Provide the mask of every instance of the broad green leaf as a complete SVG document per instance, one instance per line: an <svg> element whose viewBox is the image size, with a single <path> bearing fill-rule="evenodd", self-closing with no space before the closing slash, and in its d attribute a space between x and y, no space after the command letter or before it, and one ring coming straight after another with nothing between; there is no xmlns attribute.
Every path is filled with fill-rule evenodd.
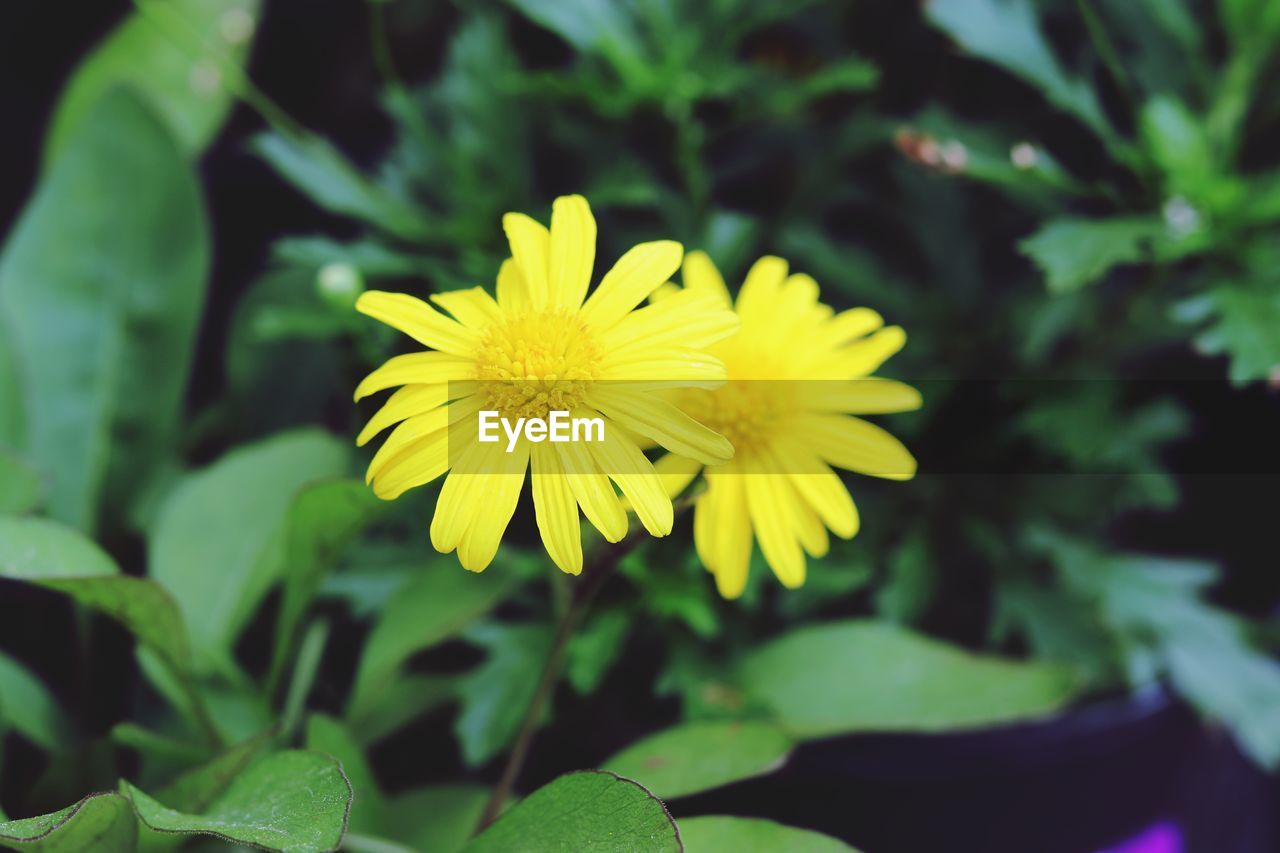
<svg viewBox="0 0 1280 853"><path fill-rule="evenodd" d="M1157 219L1138 217L1119 217L1110 219L1087 219L1061 218L1050 221L1034 234L1019 243L1020 251L1032 259L1045 275L1049 291L1057 293L1067 293L1099 280L1116 266L1140 262L1148 257L1147 245L1163 233L1163 224Z"/></svg>
<svg viewBox="0 0 1280 853"><path fill-rule="evenodd" d="M705 816L682 819L678 824L685 851L689 853L718 853L723 850L738 853L775 853L780 850L789 853L857 853L854 848L837 839L817 832L788 826L764 819L724 816Z"/></svg>
<svg viewBox="0 0 1280 853"><path fill-rule="evenodd" d="M617 852L674 853L682 849L676 826L661 801L639 784L606 771L581 771L562 776L529 795L463 849L468 853L504 853L515 850L548 850Z"/></svg>
<svg viewBox="0 0 1280 853"><path fill-rule="evenodd" d="M312 135L286 137L278 132L258 136L253 143L254 150L300 191L325 210L361 220L399 238L412 242L437 242L444 237L440 228L410 203L393 195L364 176L339 150L322 138Z"/></svg>
<svg viewBox="0 0 1280 853"><path fill-rule="evenodd" d="M974 654L893 625L871 621L853 620L799 628L747 656L738 675L749 698L772 711L782 726L799 737L811 738L866 731L906 731L929 732L988 726L1043 716L1063 707L1077 693L1077 679L1071 670L1057 665L1018 662Z"/></svg>
<svg viewBox="0 0 1280 853"><path fill-rule="evenodd" d="M196 665L205 669L213 661L227 658L238 634L271 586L280 578L286 554L285 527L290 506L301 489L309 483L345 474L349 458L348 448L332 436L314 429L280 435L230 452L211 465L186 477L172 490L159 513L149 539L150 575L172 593L186 618L194 644L202 654Z"/></svg>
<svg viewBox="0 0 1280 853"><path fill-rule="evenodd" d="M54 116L46 145L46 162L51 162L65 149L71 137L87 123L95 102L107 91L124 85L136 93L162 120L187 155L198 155L216 134L237 98L226 78L227 72L238 73L247 56L261 5L257 0L139 0L139 9L131 14L80 64L65 89Z"/></svg>
<svg viewBox="0 0 1280 853"><path fill-rule="evenodd" d="M514 740L533 697L551 648L551 631L546 625L514 625L491 623L474 626L465 636L468 641L482 646L487 652L486 660L461 679L457 690L462 708L455 720L454 728L460 742L464 761L471 766L478 766L498 754Z"/></svg>
<svg viewBox="0 0 1280 853"><path fill-rule="evenodd" d="M1038 88L1049 101L1061 109L1074 115L1105 138L1111 136L1112 132L1093 90L1082 80L1069 76L1054 54L1036 17L1036 6L1029 0L926 0L925 13L931 23L943 30L965 50L1002 68Z"/></svg>
<svg viewBox="0 0 1280 853"><path fill-rule="evenodd" d="M32 469L15 456L0 449L0 515L11 514L26 514L39 508L42 497L43 487L39 475Z"/></svg>
<svg viewBox="0 0 1280 853"><path fill-rule="evenodd" d="M785 763L793 745L790 737L773 724L759 721L714 721L686 723L650 736L601 763L602 767L625 777L642 780L646 787L665 800L681 797L770 772Z"/></svg>
<svg viewBox="0 0 1280 853"><path fill-rule="evenodd" d="M165 806L183 812L200 813L209 808L239 774L254 761L269 746L273 735L268 733L237 744L204 764L183 774L155 793L154 799Z"/></svg>
<svg viewBox="0 0 1280 853"><path fill-rule="evenodd" d="M24 457L47 476L49 514L83 530L94 529L103 497L110 495L113 512L120 513L173 447L194 347L210 259L208 225L197 180L167 130L139 99L126 91L113 90L100 99L65 144L7 241L0 262L0 318L9 332L24 394L27 419Z"/></svg>
<svg viewBox="0 0 1280 853"><path fill-rule="evenodd" d="M609 53L635 54L642 50L636 31L636 23L630 11L631 6L605 0L561 0L557 2L545 2L541 0L508 0L509 4L537 24L557 34L580 51L587 53L598 51Z"/></svg>
<svg viewBox="0 0 1280 853"><path fill-rule="evenodd" d="M423 788L402 795L389 804L386 815L387 834L417 850L435 853L456 853L464 848L478 824L489 796L488 788L471 785L454 785Z"/></svg>
<svg viewBox="0 0 1280 853"><path fill-rule="evenodd" d="M137 822L127 799L115 793L91 794L74 805L47 815L0 823L0 844L19 850L30 850L42 853L78 853L89 850L100 850L106 853L126 853L133 850L137 840Z"/></svg>
<svg viewBox="0 0 1280 853"><path fill-rule="evenodd" d="M202 814L194 815L168 808L125 781L121 789L130 797L141 821L150 829L162 832L211 835L230 842L283 851L313 851L337 849L345 833L347 816L352 798L351 788L334 758L306 751L285 751L262 758L236 777Z"/></svg>
<svg viewBox="0 0 1280 853"><path fill-rule="evenodd" d="M0 739L6 728L12 728L46 750L53 752L65 747L72 738L73 728L56 701L42 682L17 661L0 652Z"/></svg>
<svg viewBox="0 0 1280 853"><path fill-rule="evenodd" d="M273 670L278 672L284 665L301 620L328 573L348 546L367 526L385 504L377 499L365 484L357 480L332 480L305 487L295 498L289 510L286 522L286 552L283 596L277 626L276 649Z"/></svg>
<svg viewBox="0 0 1280 853"><path fill-rule="evenodd" d="M72 529L43 518L0 518L0 577L36 584L66 594L84 606L98 610L119 621L181 677L189 673L191 649L181 613L167 591L151 580L123 575L112 559L95 544Z"/></svg>
<svg viewBox="0 0 1280 853"><path fill-rule="evenodd" d="M494 571L477 574L462 571L452 560L432 560L394 596L369 636L358 669L348 717L355 721L368 714L380 703L382 694L396 678L402 665L415 653L456 635L470 623L493 608L513 587L516 580L510 572Z"/></svg>
<svg viewBox="0 0 1280 853"><path fill-rule="evenodd" d="M1196 305L1186 302L1179 306L1180 316L1190 319L1207 315L1212 317L1210 325L1194 339L1196 350L1207 355L1226 355L1230 357L1229 377L1232 383L1241 384L1271 378L1280 366L1280 312L1280 291L1273 281L1255 281L1221 286L1195 299Z"/></svg>
<svg viewBox="0 0 1280 853"><path fill-rule="evenodd" d="M339 761L354 792L349 824L350 831L377 835L385 826L387 805L363 750L340 721L323 714L315 714L308 719L306 745L309 750L330 755Z"/></svg>

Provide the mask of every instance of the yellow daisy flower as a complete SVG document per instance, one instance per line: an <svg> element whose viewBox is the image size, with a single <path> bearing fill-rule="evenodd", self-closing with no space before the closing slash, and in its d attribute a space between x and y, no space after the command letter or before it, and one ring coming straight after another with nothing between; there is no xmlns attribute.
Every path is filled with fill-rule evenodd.
<svg viewBox="0 0 1280 853"><path fill-rule="evenodd" d="M515 509L529 468L538 531L557 567L573 575L583 570L579 510L612 543L625 537L629 522L614 483L652 536L668 535L674 522L671 500L636 440L646 440L710 465L725 462L734 454L730 442L648 391L658 388L715 387L726 379L724 363L706 353L706 347L734 333L737 317L717 300L695 292L635 310L681 266L683 247L671 241L645 243L628 250L587 298L595 258L596 224L586 200L575 194L554 201L550 230L524 214L510 213L502 219L512 255L500 268L495 298L480 287L430 296L449 316L409 295L371 291L360 296L356 309L407 334L429 350L393 357L359 384L355 399L401 385L356 439L359 446L398 423L369 465L366 478L380 498L389 500L448 473L439 496L430 532L433 545L444 554L456 550L463 567L478 572L489 566ZM503 419L544 418L556 410L602 420L602 440L547 444L522 433L513 443L478 441L478 414L495 410Z"/></svg>
<svg viewBox="0 0 1280 853"><path fill-rule="evenodd" d="M738 334L710 348L727 366L729 382L715 390L678 391L677 402L690 416L729 437L737 452L732 461L703 468L705 463L673 453L656 464L671 495L678 494L702 471L708 488L695 499L694 535L697 552L725 598L737 598L745 587L754 539L782 584L792 589L804 583L807 554L818 558L828 553L828 530L847 540L859 530L859 515L848 491L833 467L903 481L916 473L916 460L897 439L873 424L854 416L909 411L922 405L918 391L902 383L870 375L905 344L905 332L898 326L885 327L879 314L865 307L837 313L819 301L819 286L809 275L789 274L786 260L764 256L752 266L734 304L718 270L704 253L692 251L683 262L683 292L671 284L655 297L658 305L675 293L698 293L735 308L741 322Z"/></svg>

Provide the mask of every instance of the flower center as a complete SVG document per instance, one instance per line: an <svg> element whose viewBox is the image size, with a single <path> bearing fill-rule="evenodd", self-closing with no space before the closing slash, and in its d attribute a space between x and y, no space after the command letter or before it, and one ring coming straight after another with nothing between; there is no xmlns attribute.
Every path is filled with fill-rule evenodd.
<svg viewBox="0 0 1280 853"><path fill-rule="evenodd" d="M684 393L679 405L690 417L726 437L735 447L735 459L744 459L769 447L785 417L793 411L796 403L794 389L790 381L752 380L731 380L716 390L702 390L692 389Z"/></svg>
<svg viewBox="0 0 1280 853"><path fill-rule="evenodd" d="M499 411L504 418L545 417L552 411L574 411L582 402L588 386L598 377L603 351L577 313L555 307L502 318L486 331L477 356L476 378L482 383L480 391L487 399L487 408Z"/></svg>

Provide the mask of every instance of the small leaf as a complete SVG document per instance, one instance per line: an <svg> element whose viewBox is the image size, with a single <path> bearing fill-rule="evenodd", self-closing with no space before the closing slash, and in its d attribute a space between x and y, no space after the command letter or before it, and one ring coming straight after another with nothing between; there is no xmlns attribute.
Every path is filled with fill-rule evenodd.
<svg viewBox="0 0 1280 853"><path fill-rule="evenodd" d="M402 665L415 653L456 635L471 622L491 609L512 589L515 579L510 572L490 571L478 575L460 570L453 561L433 561L421 569L392 599L371 633L361 658L348 715L354 721L371 712L381 699L381 694L396 677Z"/></svg>
<svg viewBox="0 0 1280 853"><path fill-rule="evenodd" d="M633 17L629 12L630 6L603 0L561 0L549 3L538 0L508 0L509 4L535 23L557 34L578 50L587 53L594 52L637 54L641 50Z"/></svg>
<svg viewBox="0 0 1280 853"><path fill-rule="evenodd" d="M0 823L0 844L22 850L28 849L49 853L76 853L87 850L118 851L122 853L133 850L137 840L138 825L128 801L116 793L91 794L74 805L47 815Z"/></svg>
<svg viewBox="0 0 1280 853"><path fill-rule="evenodd" d="M66 594L84 606L96 609L119 621L181 677L190 673L190 645L182 617L173 599L164 588L147 579L122 575L114 562L92 542L68 527L45 519L0 517L0 577L36 584Z"/></svg>
<svg viewBox="0 0 1280 853"><path fill-rule="evenodd" d="M39 746L54 753L65 746L72 737L73 728L44 684L17 661L0 652L0 740L6 728L12 728Z"/></svg>
<svg viewBox="0 0 1280 853"><path fill-rule="evenodd" d="M401 796L389 804L386 816L387 834L417 850L435 853L456 853L465 847L476 827L489 797L489 789L472 785L431 787L415 790Z"/></svg>
<svg viewBox="0 0 1280 853"><path fill-rule="evenodd" d="M128 92L114 89L98 101L55 160L9 237L0 260L0 315L19 370L27 420L24 457L48 477L50 515L88 532L97 524L100 503L119 516L173 450L203 301L210 258L208 226L200 186L167 130L144 103Z"/></svg>
<svg viewBox="0 0 1280 853"><path fill-rule="evenodd" d="M631 617L625 610L615 609L601 612L593 616L589 622L572 637L568 650L566 665L566 677L575 690L584 695L592 694L622 652L631 626Z"/></svg>
<svg viewBox="0 0 1280 853"><path fill-rule="evenodd" d="M196 667L206 671L216 659L228 659L235 638L282 571L285 556L284 528L289 508L298 492L310 482L344 474L350 456L345 445L319 430L304 430L285 434L232 451L208 467L187 476L174 487L160 511L149 539L150 575L172 593L185 616L196 648L202 652Z"/></svg>
<svg viewBox="0 0 1280 853"><path fill-rule="evenodd" d="M298 625L328 573L345 550L385 506L363 483L357 480L333 480L306 487L295 497L286 521L286 550L284 588L278 624L273 671L278 672L285 664L287 655L296 638Z"/></svg>
<svg viewBox="0 0 1280 853"><path fill-rule="evenodd" d="M532 793L464 848L467 853L503 853L514 850L590 850L602 853L629 853L642 850L648 853L677 853L683 849L676 826L663 804L640 784L605 771L581 771L565 775Z"/></svg>
<svg viewBox="0 0 1280 853"><path fill-rule="evenodd" d="M1106 139L1112 132L1094 92L1081 80L1068 76L1053 53L1036 18L1035 6L1028 0L927 0L924 11L928 20L951 36L964 50L1001 67L1040 89L1046 99L1061 109L1074 115Z"/></svg>
<svg viewBox="0 0 1280 853"><path fill-rule="evenodd" d="M147 827L162 832L211 835L230 842L283 851L312 851L337 849L345 835L347 816L352 800L352 790L335 759L315 752L287 751L264 757L239 774L203 814L193 815L170 809L125 781L121 787L132 800L138 816Z"/></svg>
<svg viewBox="0 0 1280 853"><path fill-rule="evenodd" d="M493 623L476 626L466 634L466 639L484 647L489 655L483 663L463 677L456 691L463 706L455 721L455 731L460 741L464 760L471 766L480 765L500 752L514 739L535 692L549 653L552 639L549 627L542 625L512 625Z"/></svg>
<svg viewBox="0 0 1280 853"><path fill-rule="evenodd" d="M1223 285L1198 298L1204 309L1213 316L1212 324L1195 338L1196 349L1207 355L1229 355L1230 359L1229 377L1232 383L1239 385L1272 377L1280 366L1280 315L1280 291L1270 281Z"/></svg>
<svg viewBox="0 0 1280 853"><path fill-rule="evenodd" d="M407 202L392 195L385 189L369 181L339 150L322 138L312 135L286 137L277 132L258 136L253 143L254 150L286 179L319 206L331 212L356 218L409 242L431 242L443 239L442 229Z"/></svg>
<svg viewBox="0 0 1280 853"><path fill-rule="evenodd" d="M350 830L359 833L377 834L385 825L387 805L363 750L340 721L322 714L315 714L309 718L306 736L307 749L333 756L339 761L353 791L353 800L349 823Z"/></svg>
<svg viewBox="0 0 1280 853"><path fill-rule="evenodd" d="M64 91L56 109L46 145L46 162L50 162L64 149L70 137L84 125L95 102L106 92L117 87L129 87L156 112L188 155L198 155L213 138L237 98L225 77L229 68L238 70L246 60L260 5L259 0L168 0L162 3L140 1L138 10L129 15L78 67Z"/></svg>
<svg viewBox="0 0 1280 853"><path fill-rule="evenodd" d="M738 853L774 853L781 850L790 853L858 853L854 848L837 839L817 832L788 826L763 819L725 816L704 816L681 819L678 824L686 853L718 853L723 850Z"/></svg>
<svg viewBox="0 0 1280 853"><path fill-rule="evenodd" d="M1034 234L1019 243L1020 251L1031 258L1044 273L1049 290L1056 293L1068 293L1099 280L1115 266L1140 262L1147 257L1146 246L1163 233L1163 225L1159 220L1141 217L1120 217L1097 220L1062 218L1050 221Z"/></svg>
<svg viewBox="0 0 1280 853"><path fill-rule="evenodd" d="M18 458L0 450L0 515L11 514L27 514L39 508L42 499L43 487L38 474ZM1 408L4 401L0 401Z"/></svg>
<svg viewBox="0 0 1280 853"><path fill-rule="evenodd" d="M792 748L791 738L771 723L752 721L715 721L687 723L649 736L602 763L603 767L626 777L642 780L649 789L664 799L682 797L773 771L784 763Z"/></svg>
<svg viewBox="0 0 1280 853"><path fill-rule="evenodd" d="M852 620L796 629L747 656L738 674L749 697L772 711L785 729L800 737L811 738L866 731L942 731L993 725L1043 716L1060 708L1074 697L1078 683L1072 671L1057 665L1018 662L974 654L886 623Z"/></svg>

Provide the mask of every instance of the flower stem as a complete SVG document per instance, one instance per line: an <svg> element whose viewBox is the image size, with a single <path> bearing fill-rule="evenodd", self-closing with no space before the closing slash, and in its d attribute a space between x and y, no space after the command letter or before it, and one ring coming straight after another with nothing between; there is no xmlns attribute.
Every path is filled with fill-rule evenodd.
<svg viewBox="0 0 1280 853"><path fill-rule="evenodd" d="M562 673L570 639L581 622L593 598L616 568L620 560L638 544L640 537L634 535L612 544L606 544L595 552L580 581L575 584L569 601L557 623L555 635L539 681L508 759L487 803L476 828L477 835L499 817L513 789L527 757L533 738Z"/></svg>

